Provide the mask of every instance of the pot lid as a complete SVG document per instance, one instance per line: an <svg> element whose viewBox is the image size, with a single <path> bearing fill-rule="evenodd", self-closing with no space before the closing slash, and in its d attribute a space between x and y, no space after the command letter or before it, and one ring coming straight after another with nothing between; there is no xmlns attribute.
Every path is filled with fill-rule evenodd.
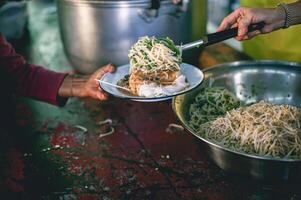
<svg viewBox="0 0 301 200"><path fill-rule="evenodd" d="M124 7L141 5L145 6L146 5L150 5L155 2L157 1L153 0L59 0L58 3L63 3L61 2L70 3L74 3L89 4L93 4L101 6L120 6ZM160 2L160 4L167 4L172 3L172 0L156 0Z"/></svg>

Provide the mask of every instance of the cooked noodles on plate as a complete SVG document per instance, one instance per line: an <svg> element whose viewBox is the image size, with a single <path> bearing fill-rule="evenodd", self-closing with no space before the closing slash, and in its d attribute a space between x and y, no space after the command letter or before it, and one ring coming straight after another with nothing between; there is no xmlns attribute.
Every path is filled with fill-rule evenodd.
<svg viewBox="0 0 301 200"><path fill-rule="evenodd" d="M154 37L141 37L132 47L129 52L130 65L119 66L114 74L106 74L100 81L101 86L104 90L113 95L121 98L125 98L142 101L159 101L169 99L173 96L189 91L199 85L203 79L203 74L201 70L191 65L182 62L181 56L181 52L169 38L164 38L158 39Z"/></svg>

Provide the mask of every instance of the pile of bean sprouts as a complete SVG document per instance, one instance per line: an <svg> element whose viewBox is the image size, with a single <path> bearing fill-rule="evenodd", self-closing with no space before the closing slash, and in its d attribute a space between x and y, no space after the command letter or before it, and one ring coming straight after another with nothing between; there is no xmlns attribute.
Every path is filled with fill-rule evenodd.
<svg viewBox="0 0 301 200"><path fill-rule="evenodd" d="M199 94L190 108L191 117L190 122L191 127L200 135L208 140L235 151L242 152L249 154L278 158L301 159L301 109L293 106L285 105L277 105L262 101L251 105L228 110L225 114L221 114L226 110L231 107L231 101L227 101L222 94L208 93L203 93L205 92ZM221 108L220 112L210 114L208 110L213 109L209 106L208 109L205 105L204 110L210 115L206 119L201 115L199 115L199 111L194 109L196 103L201 99L212 97L220 96L223 100L221 105L216 104L211 105L210 100L204 102L205 104L218 108L217 105Z"/></svg>
<svg viewBox="0 0 301 200"><path fill-rule="evenodd" d="M132 47L129 52L128 56L130 60L130 73L134 71L140 71L146 73L152 73L160 71L179 71L181 62L181 52L177 46L175 46L172 40L168 38L162 38L158 39L154 37L149 37L145 36L140 38Z"/></svg>
<svg viewBox="0 0 301 200"><path fill-rule="evenodd" d="M225 115L227 111L231 110L240 106L240 101L230 92L226 89L221 87L214 87L212 88L203 88L195 98L194 102L190 106L189 112L190 116L190 121L189 125L195 130L199 130L201 124L211 121L215 119L220 116Z"/></svg>

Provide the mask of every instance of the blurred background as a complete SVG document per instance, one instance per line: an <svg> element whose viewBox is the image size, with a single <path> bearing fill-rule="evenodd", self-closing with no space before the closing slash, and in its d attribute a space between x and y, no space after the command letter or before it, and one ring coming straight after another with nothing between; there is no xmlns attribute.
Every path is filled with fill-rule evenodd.
<svg viewBox="0 0 301 200"><path fill-rule="evenodd" d="M288 0L251 0L183 0L179 5L174 5L171 0L137 0L133 1L125 0L99 0L93 1L71 0L34 0L30 1L1 1L0 14L0 30L19 52L26 56L30 62L60 71L73 69L82 73L90 73L100 66L109 62L119 66L128 63L127 53L132 44L137 41L138 37L146 35L151 35L159 37L169 37L174 40L176 44L186 43L197 39L208 33L214 32L224 17L240 6L261 7L274 7L281 2L289 3L294 1ZM241 51L254 59L301 61L300 49L301 43L297 38L301 33L300 25L286 29L259 36L249 41L239 42L233 39L228 40L225 42L236 50ZM201 49L194 49L184 53L184 61L199 66L198 59Z"/></svg>
<svg viewBox="0 0 301 200"><path fill-rule="evenodd" d="M142 0L139 5L129 4L132 10L127 10L116 4L107 6L105 3L99 4L102 8L97 11L93 10L94 5L74 5L66 4L64 0L33 0L31 1L2 1L0 11L0 30L5 36L7 40L13 44L17 51L26 56L30 62L60 71L75 69L84 73L93 71L95 67L88 69L90 65L100 65L110 62L120 65L126 62L126 51L139 36L144 35L169 36L177 43L182 43L191 41L197 39L206 33L214 32L224 16L240 5L238 0L192 0L190 1L184 0L182 4L177 6L173 5L165 4L166 0L161 1L159 15L154 22L149 12L141 13L147 16L150 22L145 22L139 18L140 22L128 23L137 19L132 16L129 16L128 12L135 13L149 7L148 1ZM114 12L114 16L123 18L123 30L121 30L120 25L113 21L106 23L112 15L104 20L102 15L106 15L109 12ZM200 52L197 50L191 50L185 58L193 63ZM97 33L101 38L91 38L89 35L95 34L95 28L89 32L87 27L96 26L100 28ZM234 40L229 40L228 44L238 49L242 49L239 43ZM131 38L128 40L112 38L112 30L116 32L116 37L120 37L119 31L123 38ZM102 61L95 61L95 57L99 57L99 53L103 55ZM136 23L140 23L141 29L133 29ZM97 43L98 47L86 45L86 43ZM107 40L111 38L111 44L104 43L104 38ZM89 10L79 10L79 8L87 6ZM128 29L132 31L124 33L125 29ZM99 46L110 46L105 48L99 48ZM97 19L102 23L93 22ZM84 39L79 35L86 35ZM113 2L111 1L98 1L101 2ZM133 7L139 7L138 11ZM68 12L73 9L74 13ZM87 14L94 12L95 15ZM87 23L89 26L82 27ZM125 58L118 60L121 56ZM123 13L123 16L117 13ZM104 33L108 32L109 36ZM79 46L75 45L80 42ZM118 49L122 49L121 53Z"/></svg>

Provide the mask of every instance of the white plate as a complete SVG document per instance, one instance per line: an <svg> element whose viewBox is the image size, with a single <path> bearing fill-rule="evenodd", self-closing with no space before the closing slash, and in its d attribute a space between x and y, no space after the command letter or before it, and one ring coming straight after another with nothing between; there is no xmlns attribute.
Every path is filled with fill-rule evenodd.
<svg viewBox="0 0 301 200"><path fill-rule="evenodd" d="M187 92L194 89L195 88L201 84L204 78L204 75L202 71L198 68L192 65L186 63L182 63L181 66L181 73L185 76L187 81L188 81L189 85L186 89L168 96L152 97L151 98L147 97L138 96L132 95L126 92L122 92L122 90L110 85L99 82L102 89L108 93L116 97L133 100L133 101L148 102L153 102L162 101L170 99L174 96L176 96ZM116 85L117 85L117 82L125 76L129 74L130 65L128 64L121 66L116 68L116 71L113 73L107 73L99 80L106 82Z"/></svg>

